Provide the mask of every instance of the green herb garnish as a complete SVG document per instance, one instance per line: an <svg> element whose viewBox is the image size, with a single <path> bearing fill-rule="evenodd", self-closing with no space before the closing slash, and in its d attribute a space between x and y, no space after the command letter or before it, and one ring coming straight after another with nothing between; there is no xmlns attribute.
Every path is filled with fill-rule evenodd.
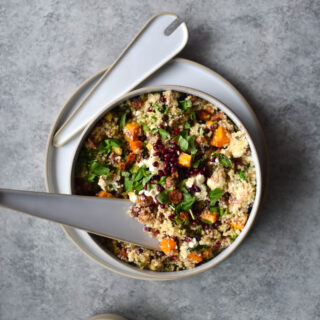
<svg viewBox="0 0 320 320"><path fill-rule="evenodd" d="M188 100L185 100L179 101L179 107L185 112L192 107L192 102L189 98Z"/></svg>
<svg viewBox="0 0 320 320"><path fill-rule="evenodd" d="M228 214L228 208L222 209L224 208L219 208L219 215L222 216Z"/></svg>
<svg viewBox="0 0 320 320"><path fill-rule="evenodd" d="M193 248L188 248L189 251L203 252L207 250L209 248L206 246L199 245Z"/></svg>
<svg viewBox="0 0 320 320"><path fill-rule="evenodd" d="M213 208L214 208L217 202L220 198L222 195L222 190L219 188L215 188L215 189L210 191L209 193L210 203L210 211L212 207Z"/></svg>
<svg viewBox="0 0 320 320"><path fill-rule="evenodd" d="M207 159L207 156L205 155L200 159L196 160L193 162L193 166L194 168L198 168L201 162L202 162Z"/></svg>
<svg viewBox="0 0 320 320"><path fill-rule="evenodd" d="M224 167L226 168L230 168L232 165L232 163L230 159L226 156L220 153L213 153L213 156L216 156L218 158L219 164L220 164Z"/></svg>
<svg viewBox="0 0 320 320"><path fill-rule="evenodd" d="M247 179L244 172L240 170L239 169L238 173L241 179L245 181L247 180Z"/></svg>
<svg viewBox="0 0 320 320"><path fill-rule="evenodd" d="M159 133L162 140L164 140L168 138L169 137L170 137L169 131L168 133L166 130L159 128L154 128L156 129L152 129L151 132L152 134Z"/></svg>
<svg viewBox="0 0 320 320"><path fill-rule="evenodd" d="M168 105L160 105L160 107L157 103L153 103L155 104L153 105L158 112L165 114L168 112Z"/></svg>
<svg viewBox="0 0 320 320"><path fill-rule="evenodd" d="M170 202L169 198L169 194L170 190L165 190L161 192L160 192L157 197L157 200L162 204L169 204Z"/></svg>

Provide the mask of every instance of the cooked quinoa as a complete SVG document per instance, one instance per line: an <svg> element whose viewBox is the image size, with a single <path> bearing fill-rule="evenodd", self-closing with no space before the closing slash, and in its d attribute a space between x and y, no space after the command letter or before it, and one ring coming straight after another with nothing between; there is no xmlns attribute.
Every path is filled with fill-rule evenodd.
<svg viewBox="0 0 320 320"><path fill-rule="evenodd" d="M192 268L211 259L234 241L246 224L255 197L256 187L256 179L255 168L245 132L240 130L229 118L214 105L200 98L183 93L170 90L145 94L125 102L108 113L95 127L86 140L78 159L75 181L76 193L101 197L114 197L130 199L133 203L128 213L144 225L144 231L159 239L161 250L157 251L114 240L98 237L111 252L120 259L143 269L158 271L174 271Z"/></svg>

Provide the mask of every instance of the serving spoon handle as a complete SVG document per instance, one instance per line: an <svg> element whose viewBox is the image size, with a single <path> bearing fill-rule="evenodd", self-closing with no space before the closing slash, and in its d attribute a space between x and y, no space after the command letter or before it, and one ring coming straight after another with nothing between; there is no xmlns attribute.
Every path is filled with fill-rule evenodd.
<svg viewBox="0 0 320 320"><path fill-rule="evenodd" d="M151 18L124 50L116 60L101 77L98 82L82 101L69 117L62 125L55 134L53 140L53 145L56 147L62 146L76 135L100 112L107 106L124 94L134 88L180 52L186 45L188 38L188 32L186 24L174 14L170 13L162 13Z"/></svg>
<svg viewBox="0 0 320 320"><path fill-rule="evenodd" d="M157 239L151 237L143 231L142 225L135 219L129 216L126 212L132 204L130 201L122 199L109 199L86 196L67 195L39 192L4 189L0 189L0 205L18 211L37 217L78 228L93 233L118 240L129 242L149 248L154 249L159 249L159 243Z"/></svg>

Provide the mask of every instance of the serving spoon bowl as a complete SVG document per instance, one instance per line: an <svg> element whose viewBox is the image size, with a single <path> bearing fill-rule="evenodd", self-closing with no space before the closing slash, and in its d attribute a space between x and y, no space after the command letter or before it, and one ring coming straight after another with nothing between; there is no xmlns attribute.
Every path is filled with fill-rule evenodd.
<svg viewBox="0 0 320 320"><path fill-rule="evenodd" d="M37 217L74 227L96 234L123 241L129 242L155 250L159 249L159 244L158 240L149 236L144 232L141 224L136 220L130 217L126 212L133 203L123 199L101 198L85 196L66 195L40 192L0 189L0 205L12 209Z"/></svg>

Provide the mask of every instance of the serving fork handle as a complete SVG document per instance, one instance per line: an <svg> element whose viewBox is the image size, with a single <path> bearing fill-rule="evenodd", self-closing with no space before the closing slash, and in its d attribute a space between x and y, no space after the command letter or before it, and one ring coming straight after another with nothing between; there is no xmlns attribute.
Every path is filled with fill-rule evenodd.
<svg viewBox="0 0 320 320"><path fill-rule="evenodd" d="M58 147L63 145L78 134L98 114L114 101L127 92L134 88L180 52L186 45L188 38L188 32L186 24L174 14L170 13L162 13L151 18L124 50L116 60L101 77L98 82L80 104L58 130L55 134L53 140L53 146Z"/></svg>

